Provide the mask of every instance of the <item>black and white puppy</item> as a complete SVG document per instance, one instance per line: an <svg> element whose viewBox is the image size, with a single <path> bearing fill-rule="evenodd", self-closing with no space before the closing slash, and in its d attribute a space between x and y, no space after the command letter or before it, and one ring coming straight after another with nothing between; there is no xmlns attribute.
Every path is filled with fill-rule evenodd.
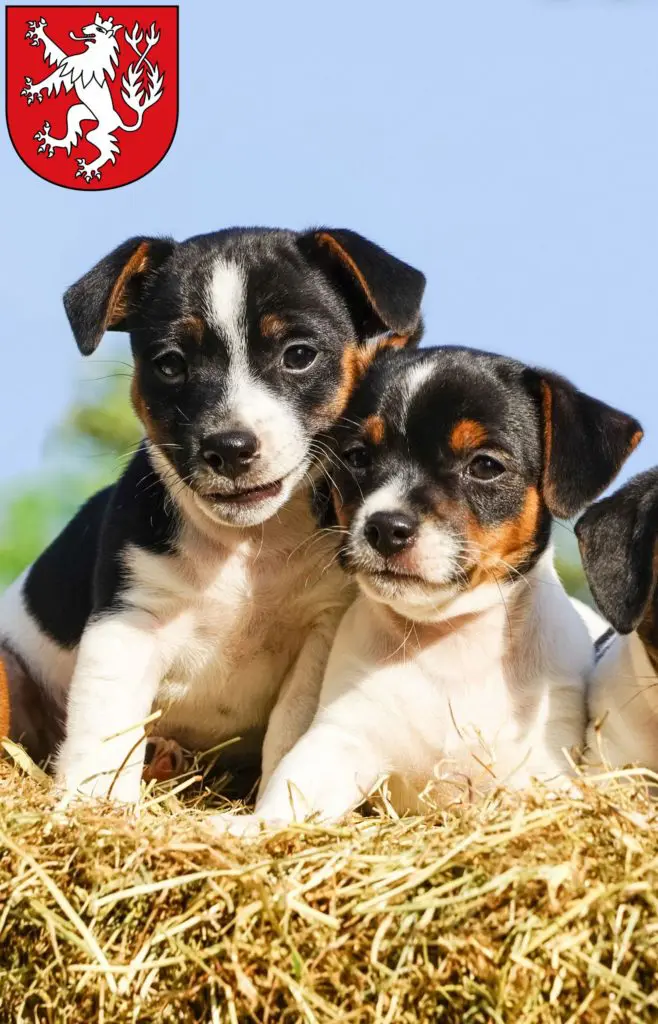
<svg viewBox="0 0 658 1024"><path fill-rule="evenodd" d="M129 331L135 365L132 399L147 439L116 485L95 495L0 603L0 635L11 671L13 733L39 757L52 752L65 722L65 733L57 759L57 777L67 790L134 801L138 797L145 742L136 726L156 708L163 712L156 731L194 749L205 749L235 736L253 736L263 747L263 780L311 721L334 630L351 593L334 561L335 541L331 533L316 537L310 501L314 473L326 454L322 434L341 418L358 376L377 349L418 340L424 275L352 231L323 229L302 233L264 229L231 229L178 242L136 237L119 246L66 292L63 302L81 353L93 353L106 330Z"/></svg>
<svg viewBox="0 0 658 1024"><path fill-rule="evenodd" d="M652 469L635 477L615 493L592 506L577 523L576 529L585 572L596 604L613 628L599 639L597 662L589 687L590 726L588 733L589 760L617 768L637 763L658 773L658 469Z"/></svg>
<svg viewBox="0 0 658 1024"><path fill-rule="evenodd" d="M373 364L349 405L344 424L335 431L335 451L344 468L332 480L334 512L343 531L342 560L360 588L338 629L312 726L275 770L252 816L215 818L216 827L245 833L263 821L277 824L312 814L334 821L361 802L380 777L388 776L396 810L418 809L418 794L431 782L442 800L455 801L502 785L521 790L535 777L553 785L569 785L569 763L563 751L583 747L586 721L585 682L593 662L592 644L585 625L554 571L550 539L553 516L570 517L606 488L642 435L636 420L586 395L560 377L492 354L449 348L385 354Z"/></svg>

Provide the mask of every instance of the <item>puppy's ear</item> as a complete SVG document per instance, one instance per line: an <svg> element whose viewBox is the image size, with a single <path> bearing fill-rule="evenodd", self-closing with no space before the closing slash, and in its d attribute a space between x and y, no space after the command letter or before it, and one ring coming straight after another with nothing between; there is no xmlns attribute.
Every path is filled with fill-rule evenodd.
<svg viewBox="0 0 658 1024"><path fill-rule="evenodd" d="M580 391L562 377L545 371L529 371L527 381L539 404L543 426L543 497L551 513L560 518L570 518L596 498L607 488L642 438L644 432L636 419Z"/></svg>
<svg viewBox="0 0 658 1024"><path fill-rule="evenodd" d="M655 556L658 537L658 470L654 469L634 478L616 493L592 506L576 524L576 533L587 579L597 605L602 613L619 633L628 633L637 628L644 616L655 589L658 566Z"/></svg>
<svg viewBox="0 0 658 1024"><path fill-rule="evenodd" d="M65 310L79 349L85 355L91 354L97 347L106 330L129 331L135 324L146 274L160 266L173 250L175 244L172 240L136 237L126 241L105 257L65 292L63 299Z"/></svg>
<svg viewBox="0 0 658 1024"><path fill-rule="evenodd" d="M385 250L359 234L347 229L320 228L298 236L298 245L307 259L322 270L345 300L361 341L388 331L393 336L391 343L397 346L418 344L422 335L420 308L425 286L425 277L420 271L391 255Z"/></svg>

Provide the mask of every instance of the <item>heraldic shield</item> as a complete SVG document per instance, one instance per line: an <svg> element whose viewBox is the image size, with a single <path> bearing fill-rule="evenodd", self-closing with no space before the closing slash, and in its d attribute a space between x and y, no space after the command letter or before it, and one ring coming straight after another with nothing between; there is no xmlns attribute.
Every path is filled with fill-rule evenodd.
<svg viewBox="0 0 658 1024"><path fill-rule="evenodd" d="M112 189L134 182L153 170L168 152L176 132L178 113L178 6L7 6L6 43L6 103L8 131L18 156L34 173L54 184L83 191Z"/></svg>

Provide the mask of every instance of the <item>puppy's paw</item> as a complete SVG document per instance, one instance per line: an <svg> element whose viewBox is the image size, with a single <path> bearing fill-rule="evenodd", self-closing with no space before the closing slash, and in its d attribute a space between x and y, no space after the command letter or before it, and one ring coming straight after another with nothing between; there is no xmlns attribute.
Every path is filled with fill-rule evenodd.
<svg viewBox="0 0 658 1024"><path fill-rule="evenodd" d="M145 782L153 781L160 782L168 781L182 774L185 767L185 759L182 748L176 741L158 736L149 736L146 751L146 763L143 770L142 777Z"/></svg>
<svg viewBox="0 0 658 1024"><path fill-rule="evenodd" d="M230 813L220 813L206 818L206 823L216 834L237 836L242 838L253 839L260 837L269 831L274 831L283 826L284 822L278 823L266 820L255 814L238 815Z"/></svg>

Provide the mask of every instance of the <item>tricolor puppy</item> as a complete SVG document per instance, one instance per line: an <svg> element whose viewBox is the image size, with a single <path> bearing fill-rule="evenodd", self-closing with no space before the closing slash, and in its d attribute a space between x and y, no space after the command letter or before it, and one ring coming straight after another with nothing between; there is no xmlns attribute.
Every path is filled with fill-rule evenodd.
<svg viewBox="0 0 658 1024"><path fill-rule="evenodd" d="M346 571L355 577L361 591L343 618L332 649L315 718L309 730L277 767L252 817L217 820L218 827L244 831L262 820L278 823L313 813L335 820L360 803L380 777L388 775L397 811L418 807L417 794L432 781L439 799L452 801L504 785L518 790L537 778L553 786L565 784L570 767L563 751L583 747L585 728L585 681L594 657L587 629L561 586L553 566L550 538L553 516L570 517L608 485L642 435L637 421L586 395L561 378L496 355L448 348L384 355L376 361L348 407L344 426L336 431L336 456L345 467L332 478L334 512L343 532L342 558Z"/></svg>
<svg viewBox="0 0 658 1024"><path fill-rule="evenodd" d="M13 733L38 757L51 752L66 731L57 760L58 779L68 790L136 800L145 744L131 727L161 709L158 732L190 748L205 749L237 735L262 744L264 778L312 719L331 640L351 593L335 561L335 534L317 535L310 503L314 477L327 452L321 435L341 417L358 375L379 347L412 343L419 335L423 275L350 230L289 231L233 229L177 242L135 237L117 248L67 291L63 301L81 353L93 353L106 330L129 330L135 364L133 404L145 428L146 440L116 485L94 496L0 604L0 638L12 656Z"/></svg>
<svg viewBox="0 0 658 1024"><path fill-rule="evenodd" d="M602 636L598 644L597 662L589 688L590 726L588 732L588 760L618 768L635 763L658 772L658 590L656 585L658 569L658 468L635 477L617 492L594 505L585 513L576 526L585 572L598 608L615 629Z"/></svg>

